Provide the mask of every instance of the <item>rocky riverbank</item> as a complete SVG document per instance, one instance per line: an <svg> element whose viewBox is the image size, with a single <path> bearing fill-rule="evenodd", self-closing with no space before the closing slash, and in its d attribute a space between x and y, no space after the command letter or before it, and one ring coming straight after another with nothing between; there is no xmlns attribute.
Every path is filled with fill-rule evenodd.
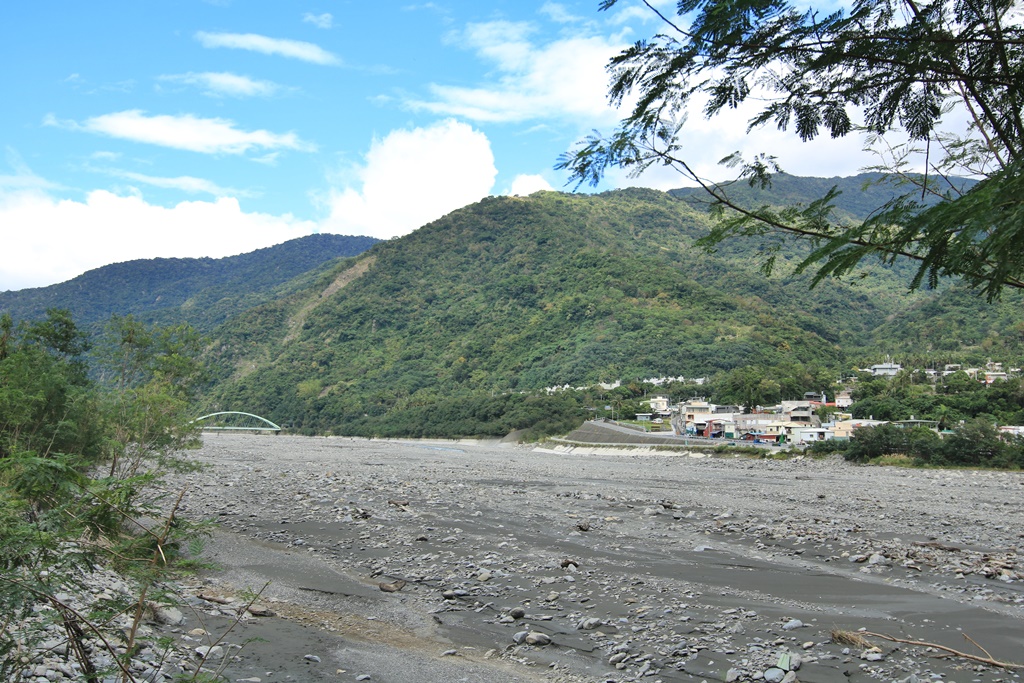
<svg viewBox="0 0 1024 683"><path fill-rule="evenodd" d="M156 625L174 638L178 660L197 657L195 647L221 647L208 665L230 680L263 681L726 681L933 681L983 683L1019 680L1021 670L985 664L982 660L1024 661L1024 571L1017 552L1024 541L1023 477L1018 473L867 468L836 461L695 458L650 451L553 450L451 442L401 442L224 434L206 436L197 457L210 467L168 482L169 492L187 488L183 513L220 523L204 554L222 568L184 589L194 609L177 625ZM243 610L241 623L231 626L248 592L259 592L259 615ZM943 646L978 658L953 657Z"/></svg>

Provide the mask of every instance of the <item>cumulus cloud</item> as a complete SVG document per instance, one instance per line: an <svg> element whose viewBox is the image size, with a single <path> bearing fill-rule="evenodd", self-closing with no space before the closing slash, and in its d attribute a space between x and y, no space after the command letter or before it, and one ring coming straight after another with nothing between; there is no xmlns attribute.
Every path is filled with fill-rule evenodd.
<svg viewBox="0 0 1024 683"><path fill-rule="evenodd" d="M292 217L243 212L234 198L222 198L212 202L200 201L183 202L171 207L154 206L137 195L124 196L101 190L90 192L84 201L56 199L42 191L0 192L0 222L4 227L4 257L0 262L0 290L43 286L67 280L91 269L112 263L141 258L166 257L222 257L269 246L314 232L315 224Z"/></svg>
<svg viewBox="0 0 1024 683"><path fill-rule="evenodd" d="M196 73L190 73L160 76L159 80L196 87L208 95L215 96L249 97L256 96L268 97L274 94L280 89L279 85L270 81L253 79L247 76L224 72L206 72Z"/></svg>
<svg viewBox="0 0 1024 683"><path fill-rule="evenodd" d="M331 28L333 24L333 17L330 13L314 14L309 12L303 13L303 22L312 24L318 28L325 29Z"/></svg>
<svg viewBox="0 0 1024 683"><path fill-rule="evenodd" d="M246 131L238 129L233 121L217 118L200 118L189 114L176 116L164 115L148 115L140 110L128 110L90 118L83 123L57 121L52 115L45 118L44 123L139 142L207 154L242 154L255 149L290 149L302 151L315 151L315 146L302 140L293 132L278 134L264 130Z"/></svg>
<svg viewBox="0 0 1024 683"><path fill-rule="evenodd" d="M247 50L269 55L281 56L322 65L336 66L342 63L337 56L313 43L288 39L273 38L257 34L215 33L200 31L195 34L196 39L206 48L226 48Z"/></svg>
<svg viewBox="0 0 1024 683"><path fill-rule="evenodd" d="M395 130L382 139L374 141L362 164L351 171L356 181L343 187L332 189L323 200L329 210L329 216L323 223L324 231L372 236L385 239L403 235L458 208L479 200L489 194L497 174L489 141L484 134L461 122L447 120L428 127Z"/></svg>
<svg viewBox="0 0 1024 683"><path fill-rule="evenodd" d="M526 196L542 190L554 190L547 180L540 175L532 174L520 174L514 178L509 189L505 194L513 195Z"/></svg>
<svg viewBox="0 0 1024 683"><path fill-rule="evenodd" d="M406 103L412 109L462 117L483 122L519 122L538 119L584 120L592 123L611 122L619 117L607 101L608 76L604 68L609 59L621 50L622 45L610 38L595 36L582 36L560 39L541 45L532 42L533 26L520 22L495 21L468 25L464 31L453 36L453 42L466 46L496 66L497 79L477 87L455 86L435 83L429 86L433 99L414 99Z"/></svg>

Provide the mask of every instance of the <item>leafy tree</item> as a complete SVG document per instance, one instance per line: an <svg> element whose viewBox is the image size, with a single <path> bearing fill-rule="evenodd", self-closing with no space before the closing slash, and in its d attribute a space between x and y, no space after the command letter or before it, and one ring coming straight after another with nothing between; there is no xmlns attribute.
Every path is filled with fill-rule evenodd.
<svg viewBox="0 0 1024 683"><path fill-rule="evenodd" d="M775 231L810 239L815 247L799 267L817 267L816 280L848 273L870 254L890 263L903 257L918 263L911 287L934 286L942 276L959 276L994 300L1005 287L1024 288L1024 178L1020 175L1024 159L1024 32L1014 0L961 1L949 0L856 0L848 10L825 14L781 0L679 0L674 18L643 1L661 19L664 32L636 43L611 60L610 100L618 105L635 94L633 109L609 138L596 133L558 161L576 181L597 183L609 167L619 166L638 174L656 163L671 166L708 191L724 217L706 242L712 245L733 234L752 235ZM749 102L762 102L748 128L774 123L780 130L792 126L804 142L826 132L834 138L862 132L881 157L881 169L911 190L880 207L867 220L850 223L836 219L834 190L803 208L752 207L734 199L727 185L712 185L699 176L684 157L686 109L698 105L708 119ZM779 168L775 159L761 155L746 161L735 155L725 161L740 168L740 177L763 187ZM943 117L956 108L970 120L966 131L944 126ZM912 161L925 163L925 174L909 173ZM778 251L775 245L764 265L770 272ZM617 5L619 0L601 0L602 11ZM957 176L981 178L977 184L964 184Z"/></svg>
<svg viewBox="0 0 1024 683"><path fill-rule="evenodd" d="M9 656L36 638L49 637L44 627L13 630L11 624L32 613L47 613L66 627L69 651L76 655L85 680L138 681L129 666L147 604L166 600L161 587L170 572L185 565L177 551L195 531L195 526L176 518L177 502L163 507L153 488L167 467L188 465L175 454L195 432L187 399L202 370L197 361L198 341L189 328L156 329L138 325L130 319L115 319L110 327L114 339L105 346L116 349L122 373L109 390L97 385L84 373L85 340L66 311L50 311L44 321L15 326L9 315L0 316L0 538L0 610L6 622L0 630L0 679L19 680L24 664L19 656ZM115 567L135 587L132 599L100 605L95 616L72 611L58 596L70 587L79 586L96 567ZM83 642L83 629L98 630L109 622L122 632L107 645L111 666L105 671Z"/></svg>
<svg viewBox="0 0 1024 683"><path fill-rule="evenodd" d="M917 459L926 459L940 448L940 437L933 431L924 427L903 428L887 423L872 427L865 427L856 429L844 453L844 457L848 460L856 462L866 462L875 458L890 455L904 455Z"/></svg>
<svg viewBox="0 0 1024 683"><path fill-rule="evenodd" d="M1020 454L1019 448L1015 449L1002 436L990 420L977 418L967 422L945 438L939 457L933 458L941 464L949 464L975 466L987 466L1005 467L1013 464Z"/></svg>

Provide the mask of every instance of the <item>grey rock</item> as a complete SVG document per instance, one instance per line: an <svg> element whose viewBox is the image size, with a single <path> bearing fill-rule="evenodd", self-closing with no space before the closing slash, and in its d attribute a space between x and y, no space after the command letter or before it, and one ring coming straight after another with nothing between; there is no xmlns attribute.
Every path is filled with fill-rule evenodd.
<svg viewBox="0 0 1024 683"><path fill-rule="evenodd" d="M765 681L769 683L781 683L786 676L786 672L776 667L772 667L764 671L763 676Z"/></svg>
<svg viewBox="0 0 1024 683"><path fill-rule="evenodd" d="M551 638L546 634L539 632L530 632L525 638L525 644L543 646L551 643Z"/></svg>
<svg viewBox="0 0 1024 683"><path fill-rule="evenodd" d="M182 625L185 620L181 611L174 607L170 606L156 606L154 609L154 618L157 623L174 626Z"/></svg>
<svg viewBox="0 0 1024 683"><path fill-rule="evenodd" d="M194 650L195 655L200 658L213 659L220 657L223 653L223 648L220 646L204 646L197 646Z"/></svg>

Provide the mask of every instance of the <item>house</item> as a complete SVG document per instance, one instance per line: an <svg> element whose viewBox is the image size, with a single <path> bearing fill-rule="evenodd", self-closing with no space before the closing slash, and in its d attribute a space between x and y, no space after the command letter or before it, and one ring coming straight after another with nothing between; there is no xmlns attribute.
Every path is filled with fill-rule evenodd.
<svg viewBox="0 0 1024 683"><path fill-rule="evenodd" d="M874 376L894 377L903 367L897 363L887 362L870 366L867 370L869 372Z"/></svg>
<svg viewBox="0 0 1024 683"><path fill-rule="evenodd" d="M887 421L868 419L851 420L837 421L832 428L833 438L839 440L849 440L857 428L864 427L871 427L887 423Z"/></svg>
<svg viewBox="0 0 1024 683"><path fill-rule="evenodd" d="M835 399L835 406L840 409L845 409L850 407L853 403L852 392L848 390L844 390L837 393Z"/></svg>
<svg viewBox="0 0 1024 683"><path fill-rule="evenodd" d="M681 411L684 427L687 433L698 433L702 432L706 429L707 423L713 412L714 406L703 399L692 399L683 404Z"/></svg>
<svg viewBox="0 0 1024 683"><path fill-rule="evenodd" d="M776 420L776 416L766 413L753 413L749 414L737 414L731 417L735 427L734 438L738 438L745 433L763 433L766 426Z"/></svg>
<svg viewBox="0 0 1024 683"><path fill-rule="evenodd" d="M650 406L653 413L664 414L669 414L669 406L670 400L668 395L655 395L646 401Z"/></svg>
<svg viewBox="0 0 1024 683"><path fill-rule="evenodd" d="M906 420L893 421L892 424L901 428L909 429L916 427L925 427L937 431L938 431L939 420L924 420L916 419L912 415L910 419Z"/></svg>
<svg viewBox="0 0 1024 683"><path fill-rule="evenodd" d="M780 412L786 421L799 423L816 426L820 425L820 421L815 414L814 409L810 402L804 401L782 401L780 408Z"/></svg>
<svg viewBox="0 0 1024 683"><path fill-rule="evenodd" d="M800 426L792 429L791 436L792 442L797 444L828 440L832 438L832 433L827 428Z"/></svg>
<svg viewBox="0 0 1024 683"><path fill-rule="evenodd" d="M787 425L792 428L793 424L775 420L765 425L758 429L741 431L737 437L741 440L765 443L786 443L790 438Z"/></svg>

